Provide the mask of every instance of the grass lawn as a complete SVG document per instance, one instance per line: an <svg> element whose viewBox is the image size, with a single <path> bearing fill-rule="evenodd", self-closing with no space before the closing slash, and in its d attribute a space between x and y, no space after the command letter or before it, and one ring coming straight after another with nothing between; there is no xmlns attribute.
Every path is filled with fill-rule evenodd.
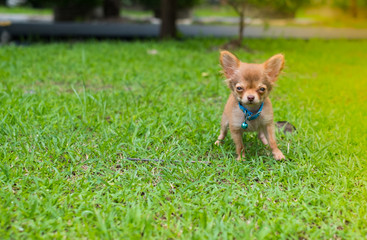
<svg viewBox="0 0 367 240"><path fill-rule="evenodd" d="M144 10L126 9L122 8L120 12L120 15L125 17L146 18L153 17L153 11L148 10Z"/></svg>
<svg viewBox="0 0 367 240"><path fill-rule="evenodd" d="M208 5L204 5L202 6L198 6L193 9L193 15L196 17L238 17L238 15L235 11L231 6L223 5L214 5L212 6Z"/></svg>
<svg viewBox="0 0 367 240"><path fill-rule="evenodd" d="M161 239L357 239L367 238L367 196L366 155L367 69L365 65L367 50L367 41L277 40L247 40L248 45L256 52L235 51L242 60L250 62L263 62L274 53L283 52L286 57L286 68L271 96L275 112L275 121L288 120L297 127L297 132L289 137L278 133L278 143L289 161L281 162L274 161L269 150L263 146L254 134L244 135L247 158L245 162L236 161L234 145L228 136L224 146L218 147L213 145L219 133L220 117L229 91L223 82L218 61L219 53L212 47L222 45L226 40L210 39L198 39L174 42L98 42L38 44L26 46L4 46L0 48L0 139L0 235L2 239L60 238ZM165 159L165 162L127 162L126 157ZM152 49L158 50L158 55L147 54ZM189 163L187 161L209 161L210 163Z"/></svg>
<svg viewBox="0 0 367 240"><path fill-rule="evenodd" d="M346 28L367 29L367 8L358 8L358 17L354 19L348 11L344 11L338 8L326 7L313 7L315 8L310 7L310 8L301 9L297 12L296 17L298 19L307 19L315 21L313 24L309 24L308 26L324 26L338 28Z"/></svg>
<svg viewBox="0 0 367 240"><path fill-rule="evenodd" d="M363 29L367 28L367 10L364 8L359 8L358 10L359 18L352 18L349 13L341 10L341 9L324 6L313 6L299 9L296 13L295 19L272 19L266 18L266 24L272 26L287 26L310 27L310 26L317 27L349 28ZM238 17L238 14L234 11L232 7L226 5L218 6L203 5L193 8L193 16L198 17ZM211 24L229 24L227 23L215 22ZM256 25L255 23L251 23L251 25Z"/></svg>
<svg viewBox="0 0 367 240"><path fill-rule="evenodd" d="M21 14L40 15L48 15L52 14L52 9L46 9L48 8L42 9L19 6L21 7L12 7L0 6L0 15L1 13L10 14Z"/></svg>

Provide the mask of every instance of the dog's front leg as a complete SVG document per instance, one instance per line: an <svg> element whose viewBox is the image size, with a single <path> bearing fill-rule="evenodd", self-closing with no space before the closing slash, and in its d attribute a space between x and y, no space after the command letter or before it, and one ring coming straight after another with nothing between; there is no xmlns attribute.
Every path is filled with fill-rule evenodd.
<svg viewBox="0 0 367 240"><path fill-rule="evenodd" d="M241 129L235 128L230 126L231 135L236 147L237 159L238 160L245 160L245 156L243 140L242 138L243 130Z"/></svg>
<svg viewBox="0 0 367 240"><path fill-rule="evenodd" d="M224 142L223 141L227 134L228 128L229 123L226 115L224 114L223 113L222 118L221 124L220 135L218 137L217 141L214 143L217 145L219 145Z"/></svg>
<svg viewBox="0 0 367 240"><path fill-rule="evenodd" d="M281 151L279 149L276 142L275 133L275 128L274 123L271 123L267 125L265 131L264 131L270 147L272 150L273 157L277 160L281 160L286 158L285 157Z"/></svg>

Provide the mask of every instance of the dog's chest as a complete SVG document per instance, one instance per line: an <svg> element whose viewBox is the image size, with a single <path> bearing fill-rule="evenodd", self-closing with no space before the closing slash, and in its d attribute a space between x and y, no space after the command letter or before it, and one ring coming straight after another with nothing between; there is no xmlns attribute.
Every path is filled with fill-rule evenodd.
<svg viewBox="0 0 367 240"><path fill-rule="evenodd" d="M245 114L241 111L233 111L232 114L231 123L233 127L238 128L242 128L241 126L242 124L245 120ZM261 116L259 116L259 117L255 119L250 121L248 120L245 122L248 124L248 128L243 131L249 132L258 131L261 125Z"/></svg>

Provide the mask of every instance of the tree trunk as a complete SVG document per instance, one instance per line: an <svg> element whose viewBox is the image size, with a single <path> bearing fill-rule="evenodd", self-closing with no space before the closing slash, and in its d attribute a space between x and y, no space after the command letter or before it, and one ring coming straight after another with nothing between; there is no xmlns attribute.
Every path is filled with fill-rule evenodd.
<svg viewBox="0 0 367 240"><path fill-rule="evenodd" d="M160 33L160 37L161 39L170 38L175 38L177 33L176 28L176 0L161 0L161 20Z"/></svg>
<svg viewBox="0 0 367 240"><path fill-rule="evenodd" d="M350 10L352 17L357 18L358 13L357 10L357 0L350 0Z"/></svg>
<svg viewBox="0 0 367 240"><path fill-rule="evenodd" d="M107 18L116 18L120 16L120 6L121 8L120 0L104 0L103 3L103 7L104 17Z"/></svg>
<svg viewBox="0 0 367 240"><path fill-rule="evenodd" d="M93 18L95 7L91 6L82 5L74 4L69 4L67 5L57 6L53 9L54 21L59 22L67 22L81 20L88 20Z"/></svg>

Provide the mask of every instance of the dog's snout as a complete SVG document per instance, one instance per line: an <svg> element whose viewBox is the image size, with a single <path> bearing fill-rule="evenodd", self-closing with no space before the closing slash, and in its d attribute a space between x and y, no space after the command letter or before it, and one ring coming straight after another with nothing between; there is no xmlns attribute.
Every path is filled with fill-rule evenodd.
<svg viewBox="0 0 367 240"><path fill-rule="evenodd" d="M256 97L252 95L248 95L250 96L247 96L248 101L252 102L255 98Z"/></svg>

